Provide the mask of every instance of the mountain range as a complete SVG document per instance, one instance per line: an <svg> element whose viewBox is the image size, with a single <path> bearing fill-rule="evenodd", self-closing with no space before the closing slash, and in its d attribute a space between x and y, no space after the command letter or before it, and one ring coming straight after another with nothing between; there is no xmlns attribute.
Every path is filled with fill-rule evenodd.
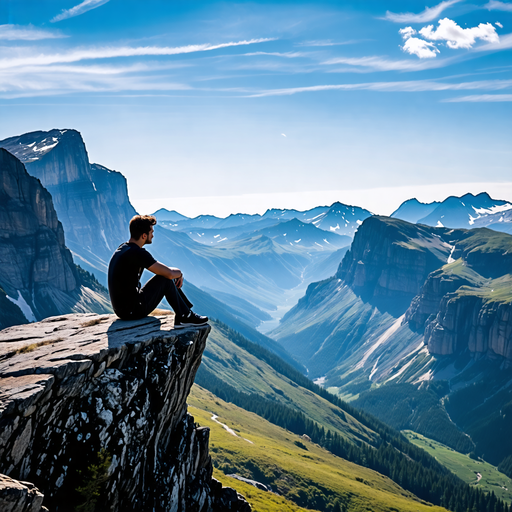
<svg viewBox="0 0 512 512"><path fill-rule="evenodd" d="M386 217L373 216L362 224L335 275L329 279L309 285L305 296L284 317L278 328L269 333L309 369L309 375L332 391L347 398L398 428L410 428L467 453L473 451L496 465L502 463L512 452L510 433L512 419L505 413L512 405L510 370L512 364L512 236L484 228L467 230L429 227Z"/></svg>
<svg viewBox="0 0 512 512"><path fill-rule="evenodd" d="M492 199L486 192L475 195L469 193L459 197L451 196L441 202L422 203L415 199L406 200L396 211L392 213L391 217L405 220L409 222L439 227L466 228L486 227L498 231L512 233L512 203L507 201Z"/></svg>

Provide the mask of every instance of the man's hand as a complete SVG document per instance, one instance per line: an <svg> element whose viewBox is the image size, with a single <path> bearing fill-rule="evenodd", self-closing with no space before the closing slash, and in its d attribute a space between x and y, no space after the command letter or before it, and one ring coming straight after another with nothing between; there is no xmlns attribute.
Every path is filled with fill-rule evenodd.
<svg viewBox="0 0 512 512"><path fill-rule="evenodd" d="M159 262L156 262L147 269L155 274L160 275L172 280L176 280L176 287L181 288L183 281L183 275L180 269L167 266Z"/></svg>

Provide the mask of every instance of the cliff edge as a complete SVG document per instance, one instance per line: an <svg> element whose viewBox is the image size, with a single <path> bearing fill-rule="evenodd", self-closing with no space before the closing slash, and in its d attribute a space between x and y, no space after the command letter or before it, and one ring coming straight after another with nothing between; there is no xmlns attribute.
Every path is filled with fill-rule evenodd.
<svg viewBox="0 0 512 512"><path fill-rule="evenodd" d="M173 315L149 317L138 321L122 321L113 315L74 314L49 318L37 323L11 327L0 332L0 474L0 509L12 511L48 509L52 512L77 510L97 500L103 510L215 512L220 511L251 511L247 502L232 489L222 487L212 476L212 465L208 451L209 429L196 426L193 417L188 414L186 401L203 353L210 327L206 326L197 329L173 330Z"/></svg>

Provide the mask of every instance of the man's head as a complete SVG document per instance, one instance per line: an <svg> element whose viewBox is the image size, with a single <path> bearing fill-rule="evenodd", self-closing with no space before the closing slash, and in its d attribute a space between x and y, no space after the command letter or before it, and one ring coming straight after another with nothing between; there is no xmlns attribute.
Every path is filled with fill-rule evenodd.
<svg viewBox="0 0 512 512"><path fill-rule="evenodd" d="M135 241L142 241L143 245L152 243L153 235L153 227L158 222L154 216L146 215L135 215L131 220L129 226L130 231L131 239Z"/></svg>

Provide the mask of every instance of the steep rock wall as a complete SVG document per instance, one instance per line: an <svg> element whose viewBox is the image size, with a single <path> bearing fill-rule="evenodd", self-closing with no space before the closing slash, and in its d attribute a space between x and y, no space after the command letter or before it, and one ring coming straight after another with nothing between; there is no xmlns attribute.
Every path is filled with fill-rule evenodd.
<svg viewBox="0 0 512 512"><path fill-rule="evenodd" d="M121 174L96 164L90 165L86 148L80 133L75 130L56 130L32 132L0 141L0 147L6 148L25 164L29 173L39 179L52 195L55 208L64 228L67 245L79 259L84 268L95 273L98 277L105 272L110 257L119 244L128 239L128 221L136 213L129 201L125 179Z"/></svg>
<svg viewBox="0 0 512 512"><path fill-rule="evenodd" d="M124 322L112 315L100 316L89 314L49 318L39 323L8 328L0 333L0 472L16 480L25 480L36 486L44 495L44 505L52 512L73 510L83 499L75 490L84 485L88 467L96 462L100 450L105 449L111 459L101 501L106 509L116 511L198 511L250 510L248 504L231 489L226 489L213 479L208 447L209 430L195 426L193 418L187 414L186 401L206 343L209 327L174 331L172 316L151 317L138 321ZM5 493L0 490L0 506Z"/></svg>
<svg viewBox="0 0 512 512"><path fill-rule="evenodd" d="M50 194L41 184L39 180L29 175L20 161L6 150L0 148L0 303L2 307L0 314L0 328L28 321L38 320L48 316L75 311L87 311L104 312L111 311L107 297L97 290L86 287L73 261L72 255L65 245L63 228L57 217ZM5 314L6 307L15 308L15 314Z"/></svg>
<svg viewBox="0 0 512 512"><path fill-rule="evenodd" d="M512 304L508 303L489 301L475 295L461 295L457 293L448 293L442 298L438 315L426 324L425 333L425 341L431 354L448 355L468 348L471 353L478 357L486 356L491 357L501 356L508 366L512 365Z"/></svg>
<svg viewBox="0 0 512 512"><path fill-rule="evenodd" d="M400 220L377 216L373 216L364 221L355 236L351 248L346 254L335 277L343 280L357 293L369 300L385 300L390 299L400 304L402 314L414 296L418 294L428 274L445 263L450 253L450 246L431 233L432 229L420 226L415 226Z"/></svg>
<svg viewBox="0 0 512 512"><path fill-rule="evenodd" d="M472 283L460 276L454 275L448 275L441 269L431 273L428 277L419 294L412 300L411 304L406 313L405 319L411 326L415 330L423 331L427 320L432 315L437 315L442 299L446 294L454 292L464 285L471 285Z"/></svg>

